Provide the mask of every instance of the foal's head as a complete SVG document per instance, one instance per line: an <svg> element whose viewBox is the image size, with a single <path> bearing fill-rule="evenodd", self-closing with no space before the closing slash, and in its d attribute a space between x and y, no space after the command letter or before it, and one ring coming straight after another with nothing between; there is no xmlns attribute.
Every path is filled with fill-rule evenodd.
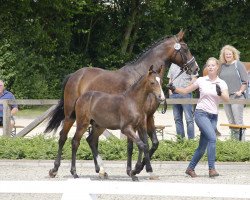
<svg viewBox="0 0 250 200"><path fill-rule="evenodd" d="M161 77L160 79L160 75L162 72L163 68L162 66L156 71L153 70L153 65L152 65L149 70L147 75L147 79L148 87L151 93L153 93L159 101L161 101L165 100L165 96L161 86L162 82Z"/></svg>

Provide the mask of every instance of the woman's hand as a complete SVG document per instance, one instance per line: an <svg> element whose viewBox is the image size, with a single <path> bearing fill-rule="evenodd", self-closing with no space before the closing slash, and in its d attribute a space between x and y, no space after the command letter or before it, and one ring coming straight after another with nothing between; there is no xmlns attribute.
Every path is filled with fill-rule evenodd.
<svg viewBox="0 0 250 200"><path fill-rule="evenodd" d="M170 83L167 85L167 89L171 90L172 94L176 89L176 87L172 84L174 83Z"/></svg>
<svg viewBox="0 0 250 200"><path fill-rule="evenodd" d="M238 91L236 92L235 93L236 96L241 96L242 95L242 91Z"/></svg>

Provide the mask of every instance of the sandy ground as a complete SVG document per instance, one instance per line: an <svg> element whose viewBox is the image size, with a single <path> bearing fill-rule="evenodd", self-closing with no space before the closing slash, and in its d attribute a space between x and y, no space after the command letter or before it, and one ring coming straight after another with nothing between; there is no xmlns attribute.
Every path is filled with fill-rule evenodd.
<svg viewBox="0 0 250 200"><path fill-rule="evenodd" d="M198 184L205 184L205 186L213 187L214 184L219 186L229 184L233 187L242 186L249 188L250 180L249 176L250 172L249 162L241 163L216 163L216 167L220 174L220 176L214 179L208 178L207 162L202 162L197 165L196 171L199 176L196 180L186 176L184 172L189 162L152 162L152 166L156 174L160 176L160 180L154 182L165 183L180 183L187 184L183 187L191 187L196 188ZM49 169L51 169L54 161L32 161L18 160L14 161L10 160L0 160L0 185L5 183L2 181L43 181L66 181L72 179L69 171L70 169L70 161L66 160L63 161L56 178L54 179L49 178L48 173ZM211 194L209 197L199 196L145 196L123 195L96 195L94 199L99 200L124 200L128 199L133 200L161 200L165 199L178 200L200 200L214 199L218 200L227 199L249 199L240 197L232 198L216 197ZM0 200L45 200L49 199L58 200L62 199L62 194L51 194L47 193L43 194L31 193L9 193L1 191L0 194ZM110 176L108 181L131 182L131 178L126 175L125 170L126 161L108 161L104 161L105 168ZM173 125L164 129L164 139L176 139L176 134L172 111L170 109L163 115L159 110L155 114L155 121L157 125ZM77 160L77 169L80 179L88 178L94 181L98 181L98 175L95 173L93 161L83 161ZM41 124L28 134L26 137L31 137L38 134L44 134L43 132L46 126L46 122ZM16 124L27 126L35 119L33 118L25 118L21 117L16 119ZM229 138L229 129L226 127L217 126L222 135L219 139L222 140ZM244 109L244 121L246 125L250 125L250 108ZM228 123L223 109L220 109L218 124L223 123ZM149 182L149 175L144 171L138 176L141 183L142 182ZM250 130L246 130L246 139L250 142ZM59 136L59 131L52 133L46 135L48 136ZM73 135L76 127L72 127L69 136ZM119 137L120 135L120 131L113 131L112 133ZM199 136L199 131L197 126L195 126L195 134ZM223 193L229 191L220 191ZM99 180L102 181L105 185L105 181Z"/></svg>
<svg viewBox="0 0 250 200"><path fill-rule="evenodd" d="M155 124L158 125L171 125L171 127L166 127L164 130L164 134L163 139L171 140L172 139L176 139L175 123L174 122L173 116L172 109L168 109L166 113L162 114L160 110L155 113ZM222 134L223 135L218 138L221 140L225 140L230 138L229 131L229 127L219 126L219 124L224 123L228 123L227 120L224 110L221 108L219 111L218 129ZM44 134L43 132L47 124L47 122L45 121L34 129L28 134L27 133L26 137L31 137L38 134ZM27 118L19 117L17 118L16 119L16 124L26 126L30 124L36 118ZM250 125L250 108L245 108L244 111L244 124L246 125ZM108 130L117 137L123 137L119 130L115 131ZM46 134L48 136L59 136L60 126L58 130L59 131ZM250 141L250 129L249 129L245 131L246 133L246 141ZM72 137L75 131L75 126L73 126L70 131L69 136L70 137ZM199 134L199 130L197 126L195 124L195 135L198 136ZM23 129L17 129L17 132L21 131ZM105 139L105 138L104 134L101 138L101 139ZM159 134L159 139L161 140L162 138ZM85 137L87 134L86 132ZM184 122L185 124L185 119Z"/></svg>
<svg viewBox="0 0 250 200"><path fill-rule="evenodd" d="M207 162L201 162L197 165L196 170L198 177L194 179L185 175L185 170L189 162L158 162L156 161L151 163L155 173L159 176L159 180L149 180L149 174L143 171L138 175L139 180L138 184L155 183L163 190L172 190L168 186L179 184L181 184L178 195L170 196L157 196L157 193L153 192L151 193L155 196L148 196L142 195L140 196L134 195L128 191L129 194L117 195L111 195L107 194L97 195L93 200L179 200L202 200L217 199L215 200L249 199L249 195L245 199L242 195L250 190L250 180L249 176L250 172L250 163L216 163L216 167L221 176L214 178L209 178ZM13 183L10 190L16 190L25 187L27 183L33 183L34 185L24 189L29 191L37 186L35 181L49 181L47 187L53 188L52 183L56 181L72 181L65 190L79 188L79 183L81 182L74 181L69 171L70 169L70 160L63 160L57 176L53 179L48 177L48 171L53 167L53 161L49 160L45 161L41 160L0 160L0 199L3 200L62 200L62 194L46 193L10 193L4 192L5 184L4 180ZM115 183L123 183L127 185L133 184L131 178L126 175L125 171L126 165L126 161L104 161L104 165L109 177L107 180L102 180L98 178L98 174L95 173L93 161L87 161L77 160L77 170L80 178L77 180L88 179L104 187L106 184ZM199 190L205 191L209 194L206 198L204 195L193 195ZM230 195L225 198L231 191L234 192L239 192L238 196L234 198ZM221 192L219 197L214 195L215 187ZM13 181L26 181L21 185L19 182L19 187L16 186ZM185 195L186 188L190 188L189 192L193 194L192 196ZM223 190L221 186L229 186L231 190ZM81 183L80 188L84 191L86 189L83 183ZM74 200L74 199L71 193L70 200ZM161 188L160 184L165 184ZM118 190L115 186L113 189ZM143 188L141 188L143 194ZM85 198L79 198L84 200Z"/></svg>

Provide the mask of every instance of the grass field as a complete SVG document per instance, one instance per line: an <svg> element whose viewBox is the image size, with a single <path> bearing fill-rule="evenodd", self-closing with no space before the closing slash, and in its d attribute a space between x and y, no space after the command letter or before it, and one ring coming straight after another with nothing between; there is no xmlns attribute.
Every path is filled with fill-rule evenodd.
<svg viewBox="0 0 250 200"><path fill-rule="evenodd" d="M47 110L48 110L50 106L31 106L29 107L19 107L19 110L17 114L15 115L18 117L36 117L42 114Z"/></svg>

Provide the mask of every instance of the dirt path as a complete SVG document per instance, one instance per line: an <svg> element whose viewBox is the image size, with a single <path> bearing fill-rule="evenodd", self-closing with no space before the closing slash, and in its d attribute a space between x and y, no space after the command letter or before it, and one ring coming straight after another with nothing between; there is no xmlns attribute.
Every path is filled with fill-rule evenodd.
<svg viewBox="0 0 250 200"><path fill-rule="evenodd" d="M250 190L250 163L215 163L220 176L215 178L208 178L208 169L207 162L202 162L197 165L196 172L198 175L197 179L191 178L185 175L185 170L189 162L153 162L152 166L156 174L161 178L153 181L149 180L149 175L144 171L138 176L139 180L144 183L150 182L159 183L165 183L167 187L163 189L169 190L166 184L184 184L184 186L193 188L193 190L197 190L197 184L203 184L203 190L209 190L209 187L216 185L220 186L223 185L231 185L233 189L239 185L242 185ZM2 181L50 181L48 182L74 180L69 172L70 168L70 161L66 160L62 161L61 167L59 169L57 177L53 179L48 177L48 171L53 167L53 161L49 160L45 161L17 160L18 161L6 160L0 160L0 186ZM104 161L104 165L106 170L109 175L109 179L104 181L100 180L94 170L94 166L93 161L83 161L77 160L77 171L81 179L89 179L92 181L101 181L98 183L105 185L105 183L115 181L131 183L132 182L131 178L126 175L125 170L125 161ZM173 196L175 197L151 196L137 196L130 194L132 195L97 195L97 200L124 200L128 199L133 200L158 200L173 199L182 200L190 199L194 200L201 199L226 199L224 198L216 198L211 195L209 198L201 197ZM0 188L0 199L3 200L48 200L46 199L59 200L62 198L62 194L17 194L3 193ZM231 191L219 191L222 195ZM180 195L186 188L180 188ZM226 198L229 199L237 199L235 198ZM81 187L84 191L84 186Z"/></svg>

